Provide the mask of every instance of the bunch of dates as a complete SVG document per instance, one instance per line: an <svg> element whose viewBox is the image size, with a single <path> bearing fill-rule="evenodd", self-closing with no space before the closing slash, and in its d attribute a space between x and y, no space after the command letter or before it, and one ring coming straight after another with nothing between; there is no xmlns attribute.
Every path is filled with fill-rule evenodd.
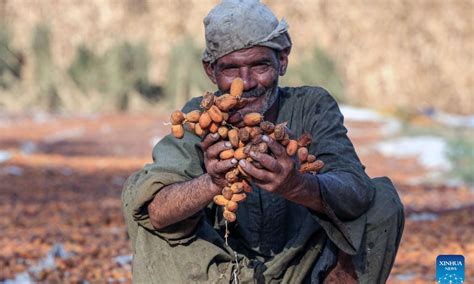
<svg viewBox="0 0 474 284"><path fill-rule="evenodd" d="M232 119L233 115L229 118L229 114L240 114L236 112L246 104L245 100L241 97L244 87L243 79L237 78L232 81L230 93L217 96L207 91L200 104L201 109L192 111L186 114L178 110L174 111L171 116L172 134L179 139L184 138L185 127L202 138L209 133L218 133L221 140L229 141L233 147L220 153L219 158L223 160L235 158L237 160L245 159L258 168L263 168L261 164L250 157L249 153L253 151L272 155L268 145L262 141L262 135L267 135L285 147L288 155L299 160L299 172L315 174L323 168L324 163L313 155L308 153L308 146L312 140L311 134L306 133L297 139L293 139L286 122L278 124L263 120L263 115L259 113L248 113L236 120ZM235 213L238 207L238 203L246 200L246 193L253 191L250 185L251 179L238 164L226 173L225 177L228 184L222 190L222 194L213 197L215 204L223 207L223 217L228 221L233 223L236 219ZM235 126L237 120L240 127Z"/></svg>

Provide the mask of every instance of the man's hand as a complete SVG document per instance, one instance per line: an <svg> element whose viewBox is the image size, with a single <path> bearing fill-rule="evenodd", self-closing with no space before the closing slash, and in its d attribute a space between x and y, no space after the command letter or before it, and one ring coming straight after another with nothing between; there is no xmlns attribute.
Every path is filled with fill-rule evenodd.
<svg viewBox="0 0 474 284"><path fill-rule="evenodd" d="M301 175L296 169L295 161L289 156L287 155L285 147L280 144L268 136L263 136L262 140L266 143L273 154L273 157L268 154L255 152L250 152L250 157L254 160L259 162L263 167L263 169L259 169L247 161L241 160L239 164L245 172L254 178L253 181L259 187L267 191L280 194L286 197L286 195L290 193L290 189L294 188Z"/></svg>
<svg viewBox="0 0 474 284"><path fill-rule="evenodd" d="M227 185L227 181L225 179L225 174L232 168L236 166L237 162L235 158L224 160L223 161L219 160L219 154L223 151L233 148L229 141L221 141L217 142L220 138L219 134L215 133L213 134L208 134L201 143L201 148L204 154L204 162L206 170L208 174L211 178L213 183L222 188Z"/></svg>
<svg viewBox="0 0 474 284"><path fill-rule="evenodd" d="M239 164L247 174L253 177L252 182L264 190L275 193L280 194L285 198L293 202L300 204L317 212L324 213L324 209L319 188L317 177L309 174L302 174L297 171L295 160L288 156L284 147L274 140L267 136L263 136L262 140L266 142L274 157L267 154L254 152L250 153L250 157L262 165L264 169L259 169L250 163L244 160L240 160Z"/></svg>

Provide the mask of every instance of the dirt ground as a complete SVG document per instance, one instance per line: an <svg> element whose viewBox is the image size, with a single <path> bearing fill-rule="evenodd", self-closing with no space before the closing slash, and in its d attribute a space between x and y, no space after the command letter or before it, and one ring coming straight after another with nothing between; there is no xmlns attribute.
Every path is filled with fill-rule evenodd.
<svg viewBox="0 0 474 284"><path fill-rule="evenodd" d="M151 161L151 150L154 143L168 133L168 127L163 124L168 118L162 114L151 115L130 114L96 116L0 115L0 150L9 155L0 165L0 282L10 279L24 279L27 271L31 280L71 282L82 281L111 281L130 282L131 276L130 254L131 249L121 211L120 197L122 184L129 175ZM377 123L354 122L348 121L349 133L370 176L386 175L392 178L404 203L407 217L404 234L389 283L427 283L435 281L435 260L438 254L463 254L466 260L466 279L474 279L474 266L468 265L474 257L474 192L465 186L431 185L427 183L414 185L410 181L427 173L413 158L393 160L370 150L370 145L381 140L380 127Z"/></svg>

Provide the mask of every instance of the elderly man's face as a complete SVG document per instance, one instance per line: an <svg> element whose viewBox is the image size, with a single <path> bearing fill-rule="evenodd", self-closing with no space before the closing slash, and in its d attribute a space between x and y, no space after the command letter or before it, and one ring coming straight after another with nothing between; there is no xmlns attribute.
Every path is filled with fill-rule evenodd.
<svg viewBox="0 0 474 284"><path fill-rule="evenodd" d="M289 49L278 53L271 49L266 47L257 46L251 48L239 50L231 53L220 58L212 65L204 63L205 71L213 83L217 84L220 91L224 92L228 92L232 81L237 77L243 78L244 84L244 90L243 97L248 99L249 102L244 109L244 112L256 111L262 113L268 110L275 100L275 93L278 82L278 77L285 74L288 61L288 57Z"/></svg>

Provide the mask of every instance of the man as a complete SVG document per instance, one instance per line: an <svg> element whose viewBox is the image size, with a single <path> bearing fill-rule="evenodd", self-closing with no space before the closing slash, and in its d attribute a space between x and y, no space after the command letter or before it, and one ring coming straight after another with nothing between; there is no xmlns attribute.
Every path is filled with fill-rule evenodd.
<svg viewBox="0 0 474 284"><path fill-rule="evenodd" d="M221 209L211 201L214 196L220 194L224 182L224 174L238 163L235 159L219 161L218 154L232 146L213 135L208 135L203 140L189 132L180 140L168 135L156 145L153 152L154 162L128 179L122 195L124 213L133 247L133 282L168 283L209 282L214 283L244 282L270 283L384 283L392 267L403 229L403 209L392 183L386 178L368 179L347 135L342 116L335 101L324 89L316 87L278 88L278 78L286 73L291 46L288 27L284 20L279 22L268 8L256 0L224 0L211 11L204 21L206 34L206 49L203 55L203 64L206 73L219 90L216 96L228 91L233 78L240 77L244 82L243 98L248 102L234 117L250 112L261 112L268 121L277 123L285 121L297 137L308 131L314 138L309 150L326 164L319 175L300 174L282 146L268 137L263 138L275 156L253 153L251 157L261 163L263 170L243 161L238 162L244 171L253 178L253 192L239 205L236 222L225 226ZM184 113L199 108L200 98L196 98L185 104ZM230 234L227 244L223 238L227 228Z"/></svg>

